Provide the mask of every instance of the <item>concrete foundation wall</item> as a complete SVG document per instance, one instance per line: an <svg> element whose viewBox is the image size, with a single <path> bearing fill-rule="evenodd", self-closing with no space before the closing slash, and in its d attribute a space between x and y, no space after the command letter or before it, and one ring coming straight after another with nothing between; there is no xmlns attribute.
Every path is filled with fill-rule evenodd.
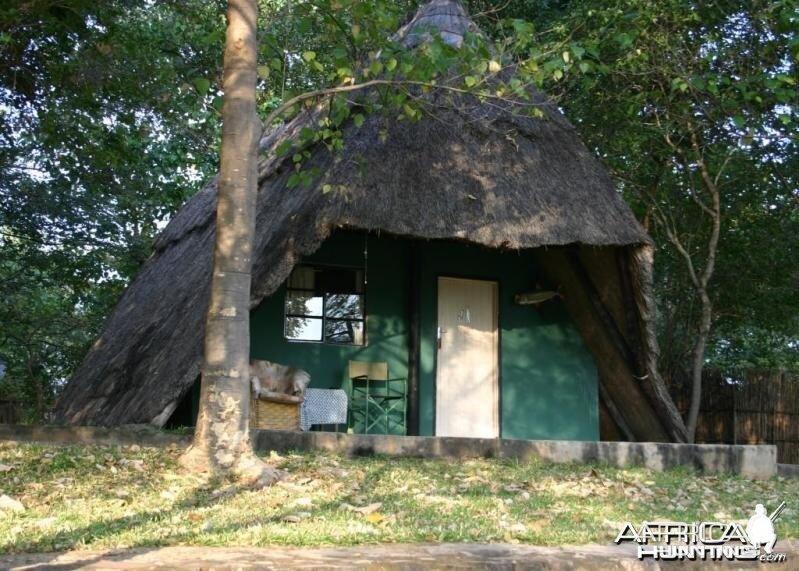
<svg viewBox="0 0 799 571"><path fill-rule="evenodd" d="M619 467L640 466L660 471L680 466L692 467L703 473L733 473L755 479L766 479L777 474L776 447L772 445L719 445L652 443L602 442L493 439L364 435L323 432L293 432L256 430L252 432L253 444L259 451L275 450L279 451L317 449L347 455L361 455L380 454L384 455L429 458L438 457L461 458L475 457L494 458L513 458L525 461L536 459L558 463L579 462L599 462Z"/></svg>
<svg viewBox="0 0 799 571"><path fill-rule="evenodd" d="M489 439L368 435L322 432L301 432L253 430L251 436L254 448L259 451L319 450L354 456L377 454L392 456L430 458L514 458L522 461L541 460L558 463L579 462L599 462L618 467L641 466L659 471L680 466L692 467L703 473L733 473L755 479L766 479L777 475L776 447L772 445L690 445L686 444ZM118 428L0 425L0 440L37 441L67 444L137 444L145 446L189 445L191 436L163 432L148 426L127 426ZM799 473L795 468L781 465L781 473L786 476Z"/></svg>

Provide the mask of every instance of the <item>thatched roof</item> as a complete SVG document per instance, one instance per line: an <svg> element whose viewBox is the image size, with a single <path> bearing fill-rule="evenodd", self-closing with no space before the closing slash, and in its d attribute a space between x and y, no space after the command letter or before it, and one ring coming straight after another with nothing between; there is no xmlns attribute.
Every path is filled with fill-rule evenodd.
<svg viewBox="0 0 799 571"><path fill-rule="evenodd" d="M336 155L321 145L313 146L305 168L318 167L323 174L310 185L288 188L287 181L293 170L291 155L276 159L275 148L311 122L315 111L307 111L262 140L253 270L252 307L277 289L302 257L315 251L334 229L345 227L427 239L457 239L494 248L518 249L568 245L646 247L650 241L600 165L582 143L574 129L554 105L539 94L533 94L546 115L541 120L524 116L509 105L484 105L463 96L454 100L448 94L437 92L427 98L434 114L418 122L396 121L379 114L370 115L360 129L352 124L345 127L345 149ZM110 315L103 332L65 390L56 410L60 421L100 425L150 422L162 425L199 374L213 247L216 180L212 180L178 212L156 241L153 252ZM414 20L399 33L411 45L434 27L455 36L474 26L457 0L436 0L422 7Z"/></svg>
<svg viewBox="0 0 799 571"><path fill-rule="evenodd" d="M480 32L460 2L449 0L432 0L420 8L414 17L398 31L397 36L401 43L407 48L413 48L430 39L433 34L437 34L443 41L454 47L460 47L466 32Z"/></svg>

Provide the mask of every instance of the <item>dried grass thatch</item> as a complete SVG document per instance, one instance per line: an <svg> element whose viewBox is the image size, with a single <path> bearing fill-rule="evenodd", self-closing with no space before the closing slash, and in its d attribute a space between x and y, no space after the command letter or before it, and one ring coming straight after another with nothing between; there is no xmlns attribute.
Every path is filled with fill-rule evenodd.
<svg viewBox="0 0 799 571"><path fill-rule="evenodd" d="M556 107L535 93L546 118L524 117L508 106L491 105L438 92L428 96L432 116L419 122L395 121L381 115L370 115L362 126L347 125L344 151L334 155L321 145L313 147L305 168L318 167L323 174L308 187L287 188L287 179L294 169L290 157L276 158L274 148L312 121L316 111L308 111L264 138L260 163L253 273L252 307L277 289L302 257L315 251L334 229L345 227L426 239L456 239L493 248L517 249L577 245L599 251L619 249L629 268L611 278L596 277L595 283L624 283L640 293L632 304L642 325L628 337L639 366L601 371L603 377L625 375L625 380L608 379L613 392L634 391L638 408L617 414L617 422L638 427L629 431L630 438L680 441L683 426L654 369L656 353L648 306L648 284L634 276L648 273L651 259L641 261L641 252L649 251L649 239L615 189L613 183ZM204 314L207 303L213 246L216 181L211 181L179 211L157 240L153 252L118 303L99 338L65 390L56 410L61 422L105 425L147 422L162 426L200 373ZM415 19L425 21L424 34L432 25L456 35L472 24L462 22L462 8L457 0L436 0L423 7ZM403 29L404 38L416 38L412 24ZM440 10L453 12L456 24ZM647 378L636 382L631 374Z"/></svg>

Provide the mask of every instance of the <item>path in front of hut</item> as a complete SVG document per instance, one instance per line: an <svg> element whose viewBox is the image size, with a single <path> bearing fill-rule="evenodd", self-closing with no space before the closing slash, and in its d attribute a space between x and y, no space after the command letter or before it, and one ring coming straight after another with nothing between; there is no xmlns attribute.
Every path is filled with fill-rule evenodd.
<svg viewBox="0 0 799 571"><path fill-rule="evenodd" d="M638 561L635 546L597 545L550 547L509 544L420 544L408 545L394 544L332 548L260 548L164 547L126 549L97 552L83 551L43 554L24 554L0 556L0 568L23 571L93 569L123 570L170 569L176 570L221 569L384 569L388 570L411 569L558 569L651 570L664 568L664 564L652 560ZM787 554L785 564L768 564L767 569L796 569L799 562L799 540L779 541L776 551ZM740 569L764 565L758 562L696 562L677 564L692 569Z"/></svg>

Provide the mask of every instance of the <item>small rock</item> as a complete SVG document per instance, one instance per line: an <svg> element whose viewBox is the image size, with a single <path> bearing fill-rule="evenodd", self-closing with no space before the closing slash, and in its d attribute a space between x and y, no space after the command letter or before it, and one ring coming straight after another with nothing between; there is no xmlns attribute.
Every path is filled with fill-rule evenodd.
<svg viewBox="0 0 799 571"><path fill-rule="evenodd" d="M25 511L25 508L22 503L15 499L7 495L4 494L0 496L0 510L9 511L20 513Z"/></svg>
<svg viewBox="0 0 799 571"><path fill-rule="evenodd" d="M309 497L299 497L292 502L292 505L305 507L310 506L313 504L313 500Z"/></svg>
<svg viewBox="0 0 799 571"><path fill-rule="evenodd" d="M531 497L529 492L525 491L524 491L519 495L525 500L529 500L530 498Z"/></svg>

